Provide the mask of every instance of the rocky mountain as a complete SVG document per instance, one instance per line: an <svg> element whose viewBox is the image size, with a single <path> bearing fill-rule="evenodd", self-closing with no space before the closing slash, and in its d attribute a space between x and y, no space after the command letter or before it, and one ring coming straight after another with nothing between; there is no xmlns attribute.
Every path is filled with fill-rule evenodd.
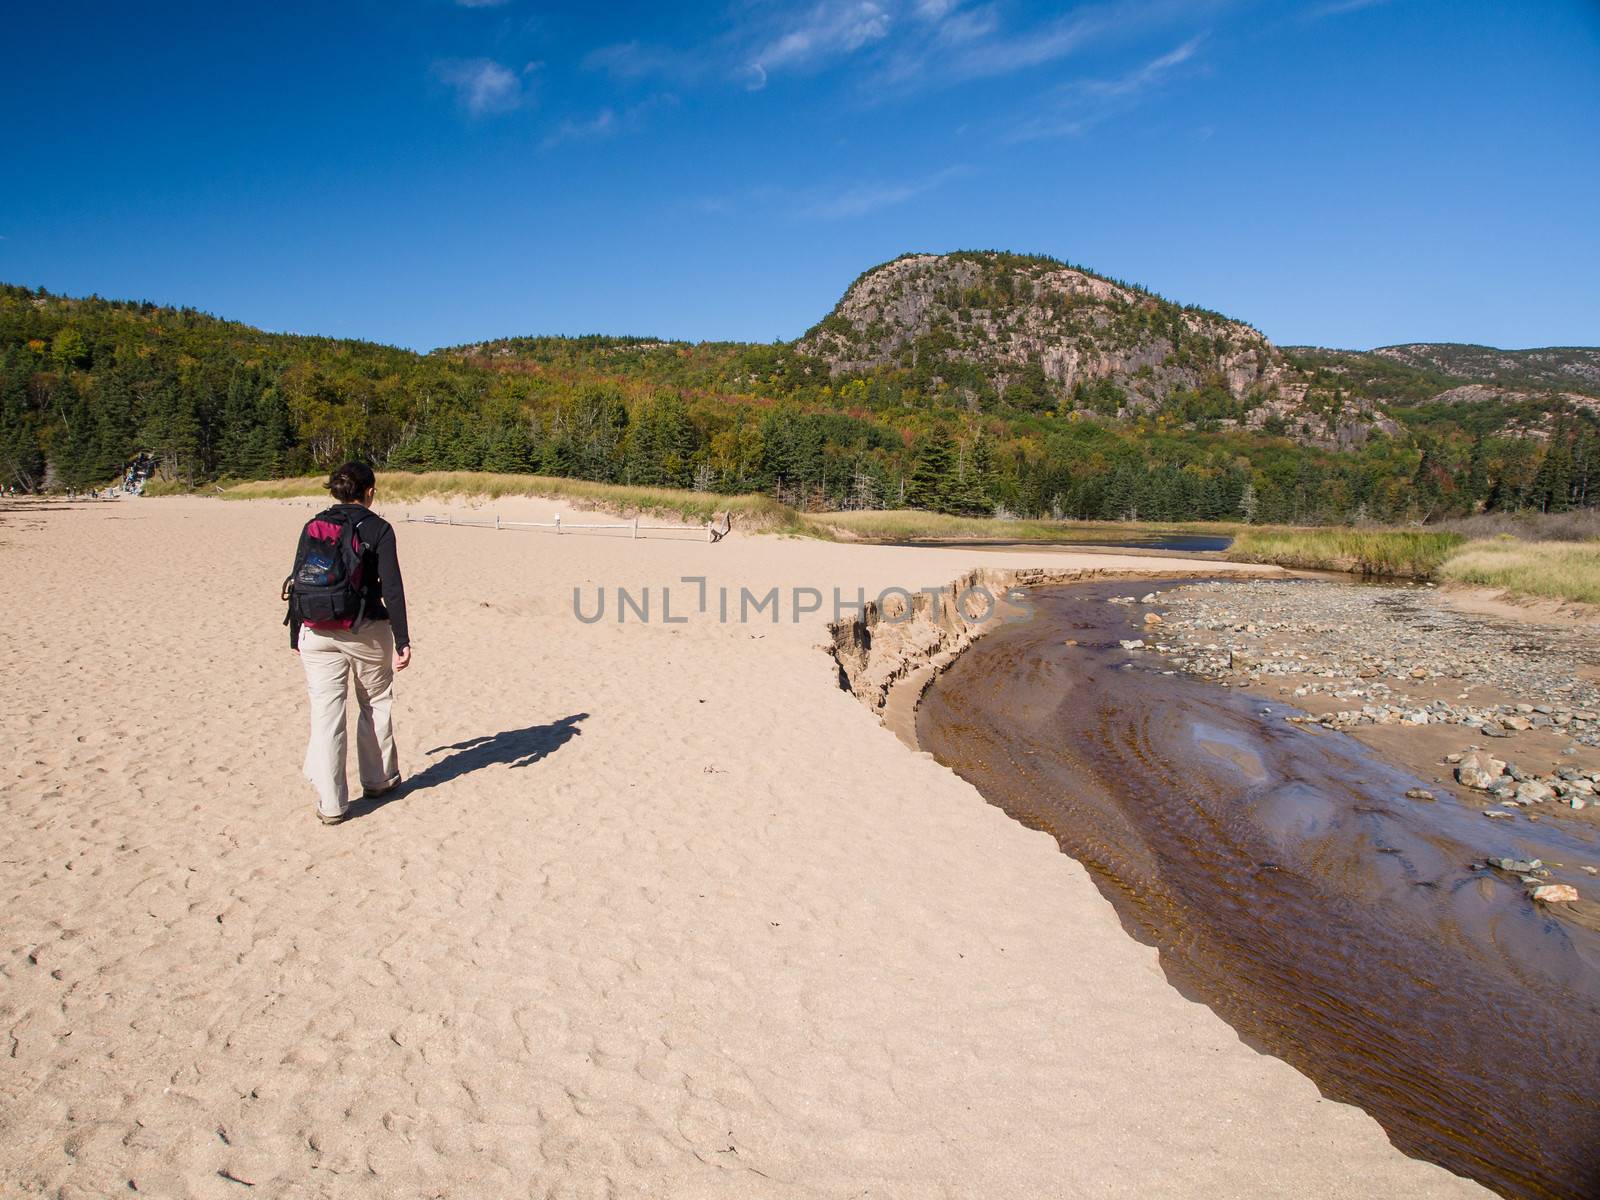
<svg viewBox="0 0 1600 1200"><path fill-rule="evenodd" d="M897 369L917 374L936 392L963 392L975 406L989 399L1012 408L1092 409L1112 417L1167 410L1218 427L1273 428L1315 443L1348 447L1363 442L1373 430L1394 431L1393 423L1360 393L1313 396L1311 378L1252 326L1049 258L994 252L959 252L941 255L911 254L869 270L854 282L829 315L795 344L799 353L823 361L835 379Z"/></svg>
<svg viewBox="0 0 1600 1200"><path fill-rule="evenodd" d="M1474 412L1473 424L1517 436L1544 437L1556 423L1579 411L1600 417L1600 348L1562 347L1514 350L1454 343L1419 343L1384 347L1365 352L1305 347L1285 347L1286 356L1308 377L1326 387L1330 382L1373 399L1395 414L1440 407Z"/></svg>
<svg viewBox="0 0 1600 1200"><path fill-rule="evenodd" d="M1600 347L1555 347L1521 350L1504 350L1485 346L1449 343L1417 343L1378 348L1370 353L1388 360L1455 379L1467 380L1512 391L1552 391L1600 397Z"/></svg>

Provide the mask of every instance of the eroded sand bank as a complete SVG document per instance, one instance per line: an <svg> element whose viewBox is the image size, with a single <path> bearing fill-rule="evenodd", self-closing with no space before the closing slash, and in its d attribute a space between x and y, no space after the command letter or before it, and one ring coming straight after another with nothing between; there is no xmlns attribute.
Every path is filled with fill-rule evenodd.
<svg viewBox="0 0 1600 1200"><path fill-rule="evenodd" d="M287 648L277 591L308 505L162 499L3 514L0 527L9 626L1 645L4 846L0 866L0 1191L10 1194L212 1196L299 1196L1457 1196L1479 1188L1398 1153L1361 1111L1322 1100L1304 1076L1246 1048L1220 1019L1167 986L1152 951L1130 939L1080 867L868 718L821 649L828 612L741 624L716 620L716 588L771 589L939 586L975 564L962 551L849 546L735 536L718 546L399 525L418 659L398 684L405 795L338 828L320 827L298 767L305 732L303 677ZM655 589L657 622L576 621L571 590ZM697 614L686 575L707 577L712 612ZM1003 565L1061 568L1064 556L1018 554ZM668 584L683 625L659 622L659 589Z"/></svg>

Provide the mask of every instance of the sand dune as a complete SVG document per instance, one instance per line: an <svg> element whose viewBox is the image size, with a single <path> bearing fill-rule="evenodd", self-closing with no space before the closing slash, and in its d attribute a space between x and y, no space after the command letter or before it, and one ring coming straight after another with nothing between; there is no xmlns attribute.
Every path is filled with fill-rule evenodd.
<svg viewBox="0 0 1600 1200"><path fill-rule="evenodd" d="M1479 1188L1398 1154L1364 1113L1327 1101L1291 1067L1248 1050L1220 1020L1167 986L1153 951L1130 940L1080 867L872 721L820 650L827 613L740 625L687 611L694 574L737 588L936 586L973 564L962 551L853 547L735 535L719 546L399 525L417 655L396 702L406 794L340 827L320 827L299 768L306 722L302 673L286 646L278 594L307 505L172 499L0 513L0 567L7 592L0 778L0 1195L200 1197L832 1197L1461 1196ZM572 588L671 586L683 624L575 620ZM1088 565L1150 571L1160 563L1097 554ZM1062 566L1062 555L1017 555L1004 563Z"/></svg>

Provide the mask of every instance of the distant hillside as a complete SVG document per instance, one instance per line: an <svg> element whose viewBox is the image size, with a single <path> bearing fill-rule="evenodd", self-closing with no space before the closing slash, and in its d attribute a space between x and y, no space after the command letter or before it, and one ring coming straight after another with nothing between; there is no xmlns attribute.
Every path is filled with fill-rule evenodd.
<svg viewBox="0 0 1600 1200"><path fill-rule="evenodd" d="M1421 370L1432 371L1440 375L1525 392L1549 391L1582 393L1600 398L1600 348L1578 347L1555 347L1519 350L1505 350L1482 346L1447 343L1419 343L1378 348L1372 354Z"/></svg>
<svg viewBox="0 0 1600 1200"><path fill-rule="evenodd" d="M799 340L797 350L827 363L831 376L844 377L894 369L917 373L937 388L966 393L980 404L990 395L1009 407L1086 409L1121 418L1175 409L1189 419L1203 419L1254 428L1280 426L1291 435L1321 444L1348 446L1363 440L1374 427L1395 431L1360 395L1340 396L1338 404L1307 404L1308 383L1267 339L1251 326L1049 258L993 252L961 252L943 255L912 254L874 268L857 279L828 316Z"/></svg>
<svg viewBox="0 0 1600 1200"><path fill-rule="evenodd" d="M1369 353L1274 346L1250 326L1048 258L976 252L908 256L865 272L819 325L791 344L695 343L607 336L502 338L419 354L366 342L272 334L190 310L0 286L0 482L28 490L107 483L135 451L153 450L165 477L188 482L312 473L352 456L392 469L519 471L611 482L768 494L807 508L918 507L942 511L1108 519L1421 520L1482 510L1593 506L1600 495L1600 418L1588 372L1600 351L1494 351L1479 347L1396 347Z"/></svg>
<svg viewBox="0 0 1600 1200"><path fill-rule="evenodd" d="M1509 350L1465 344L1421 343L1380 348L1367 352L1289 346L1284 352L1305 376L1323 387L1340 386L1367 396L1408 427L1447 432L1541 438L1581 414L1600 417L1600 348L1556 348Z"/></svg>

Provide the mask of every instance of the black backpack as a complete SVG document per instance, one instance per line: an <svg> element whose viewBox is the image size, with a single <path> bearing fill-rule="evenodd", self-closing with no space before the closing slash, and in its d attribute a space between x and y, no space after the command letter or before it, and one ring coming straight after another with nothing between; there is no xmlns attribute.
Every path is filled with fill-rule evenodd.
<svg viewBox="0 0 1600 1200"><path fill-rule="evenodd" d="M282 598L288 601L290 616L312 628L352 629L362 617L365 548L358 533L362 518L336 508L324 511L306 523L302 533L293 573L284 582Z"/></svg>

